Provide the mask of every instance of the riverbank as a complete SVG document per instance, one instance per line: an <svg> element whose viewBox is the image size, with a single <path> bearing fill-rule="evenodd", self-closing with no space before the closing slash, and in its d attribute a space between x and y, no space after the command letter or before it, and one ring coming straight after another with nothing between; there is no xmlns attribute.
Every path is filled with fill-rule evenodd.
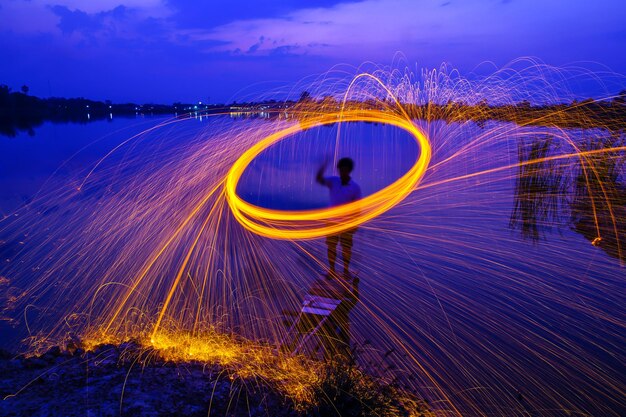
<svg viewBox="0 0 626 417"><path fill-rule="evenodd" d="M41 416L249 416L431 416L425 403L390 386L365 375L348 365L324 365L310 401L300 401L287 394L275 382L250 375L242 375L233 367L216 362L167 360L157 349L148 349L134 342L127 342L117 345L101 345L89 350L74 344L64 349L53 347L42 355L29 357L2 352L0 356L0 372L4 376L0 382L0 414L4 416L36 415Z"/></svg>

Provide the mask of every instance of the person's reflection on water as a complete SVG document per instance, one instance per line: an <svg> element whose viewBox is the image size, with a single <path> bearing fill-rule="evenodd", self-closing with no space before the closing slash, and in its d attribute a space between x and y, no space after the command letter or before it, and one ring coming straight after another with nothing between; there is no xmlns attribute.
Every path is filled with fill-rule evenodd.
<svg viewBox="0 0 626 417"><path fill-rule="evenodd" d="M354 351L351 346L350 313L359 300L359 280L357 276L350 282L341 282L318 279L313 284L304 299L301 310L297 315L290 329L291 341L284 346L286 351L296 354L307 351L313 356L322 356L327 360L338 360L348 362L354 362Z"/></svg>
<svg viewBox="0 0 626 417"><path fill-rule="evenodd" d="M334 357L338 356L352 362L354 358L352 357L354 352L351 345L350 313L359 301L359 278L355 277L351 285L344 288L343 297L342 301L331 316L330 325L334 326L333 331L336 336L335 342L324 351L332 353Z"/></svg>

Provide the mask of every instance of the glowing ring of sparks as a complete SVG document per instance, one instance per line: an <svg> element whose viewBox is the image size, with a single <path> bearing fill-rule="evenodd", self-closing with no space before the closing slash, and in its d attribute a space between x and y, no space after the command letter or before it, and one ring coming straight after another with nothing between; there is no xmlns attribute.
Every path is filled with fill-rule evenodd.
<svg viewBox="0 0 626 417"><path fill-rule="evenodd" d="M234 216L243 227L259 235L275 239L301 240L317 238L340 233L353 228L384 213L406 198L420 182L428 166L431 156L431 147L426 135L411 122L409 118L396 113L371 110L360 110L325 114L308 118L295 125L267 136L243 153L230 169L226 179L225 190L228 202ZM243 173L250 163L264 150L276 143L292 135L312 127L345 122L374 122L391 125L405 130L413 136L420 148L420 155L412 167L402 176L388 186L360 200L347 204L328 208L296 211L271 209L257 206L244 201L236 192L237 185Z"/></svg>

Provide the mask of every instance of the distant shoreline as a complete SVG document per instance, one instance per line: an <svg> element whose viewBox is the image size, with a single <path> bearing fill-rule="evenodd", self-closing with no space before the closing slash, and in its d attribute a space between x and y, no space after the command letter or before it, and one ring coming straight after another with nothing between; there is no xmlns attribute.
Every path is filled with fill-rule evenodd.
<svg viewBox="0 0 626 417"><path fill-rule="evenodd" d="M222 104L196 104L176 102L170 105L160 104L113 103L109 100L98 101L81 98L40 98L28 95L27 91L13 92L5 85L0 85L0 135L14 137L21 131L34 134L33 128L40 126L45 122L64 123L87 123L121 116L158 115L192 116L196 114L213 114L224 113L246 116L260 115L265 118L272 119L286 113L292 114L296 119L315 114L337 111L341 109L374 109L391 110L395 104L383 101L350 101L342 103L329 96L316 100L304 91L298 101L289 100L283 101L272 100L257 102ZM427 103L418 105L402 103L403 110L413 119L442 120L449 122L459 122L474 121L480 124L490 120L529 125L549 126L565 128L602 128L620 132L626 124L626 91L622 91L617 97L610 101L595 101L591 99L565 104L534 106L527 102L506 105L470 104L451 102L444 104Z"/></svg>

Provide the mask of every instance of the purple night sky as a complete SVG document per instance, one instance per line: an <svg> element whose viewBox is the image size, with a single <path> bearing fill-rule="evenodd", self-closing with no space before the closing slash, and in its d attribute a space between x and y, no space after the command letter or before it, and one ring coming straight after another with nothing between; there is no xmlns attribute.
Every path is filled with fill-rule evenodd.
<svg viewBox="0 0 626 417"><path fill-rule="evenodd" d="M559 66L581 63L596 69L626 73L626 25L626 2L621 0L389 0L340 1L334 0L224 1L170 0L3 0L0 4L0 48L2 55L0 82L16 89L25 84L29 86L31 94L39 96L81 96L101 100L151 102L195 101L226 102L322 73L339 64L358 65L367 61L389 66L401 54L405 65L433 68L445 61L465 73L482 70L485 60L499 67L519 57L532 56L548 64Z"/></svg>

